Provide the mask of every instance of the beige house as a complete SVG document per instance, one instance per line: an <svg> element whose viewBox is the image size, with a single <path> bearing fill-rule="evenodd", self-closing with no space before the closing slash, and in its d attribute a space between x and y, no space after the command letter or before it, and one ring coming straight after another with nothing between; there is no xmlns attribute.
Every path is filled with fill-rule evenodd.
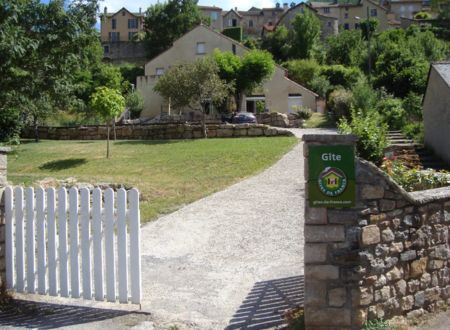
<svg viewBox="0 0 450 330"><path fill-rule="evenodd" d="M215 30L220 31L224 30L223 29L223 25L222 8L221 8L214 6L198 6L198 7L200 11L205 17L209 17L211 21L210 27Z"/></svg>
<svg viewBox="0 0 450 330"><path fill-rule="evenodd" d="M330 16L338 19L339 30L351 30L359 28L362 20L369 18L377 19L379 23L378 28L381 32L390 28L388 16L388 9L382 6L376 2L371 0L340 1L336 0L335 1L325 2L311 2L311 6L317 10L319 14Z"/></svg>
<svg viewBox="0 0 450 330"><path fill-rule="evenodd" d="M429 71L427 87L423 103L423 113L425 137L425 145L430 148L447 163L450 164L450 62L433 63Z"/></svg>
<svg viewBox="0 0 450 330"><path fill-rule="evenodd" d="M277 23L275 28L281 25L285 26L288 30L292 28L292 21L298 13L302 13L306 10L308 10L314 14L319 20L321 24L321 37L324 39L330 35L334 35L338 33L338 19L329 15L319 13L319 11L308 4L304 3L300 3L288 9L284 14L283 14Z"/></svg>
<svg viewBox="0 0 450 330"><path fill-rule="evenodd" d="M147 118L152 118L162 114L170 113L169 105L160 95L153 90L159 76L163 75L170 66L183 61L193 61L204 56L212 54L214 50L228 51L241 56L249 50L234 40L223 35L203 25L199 25L179 39L175 41L172 47L147 63L145 67L145 75L137 78L137 88L144 97L144 109L140 117ZM303 105L317 112L317 99L318 95L302 86L288 79L284 68L277 66L274 75L269 81L265 82L258 92L253 95L244 95L241 107L241 111L255 112L257 102L265 102L265 107L268 111L287 113L295 111L296 106Z"/></svg>
<svg viewBox="0 0 450 330"><path fill-rule="evenodd" d="M389 16L398 21L402 18L413 19L415 14L422 11L430 11L430 2L422 0L390 0L387 5L389 9Z"/></svg>

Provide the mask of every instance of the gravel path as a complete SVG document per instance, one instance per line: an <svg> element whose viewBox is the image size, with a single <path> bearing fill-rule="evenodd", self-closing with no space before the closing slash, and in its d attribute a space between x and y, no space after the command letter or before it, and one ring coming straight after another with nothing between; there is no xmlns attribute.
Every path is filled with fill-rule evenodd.
<svg viewBox="0 0 450 330"><path fill-rule="evenodd" d="M166 325L175 324L190 328L217 329L227 327L231 329L253 324L262 317L265 324L278 324L283 311L302 302L303 258L303 225L304 191L302 143L299 143L277 163L262 173L189 205L142 228L143 309L166 321ZM261 305L268 302L274 307L261 315ZM313 130L293 130L297 136Z"/></svg>

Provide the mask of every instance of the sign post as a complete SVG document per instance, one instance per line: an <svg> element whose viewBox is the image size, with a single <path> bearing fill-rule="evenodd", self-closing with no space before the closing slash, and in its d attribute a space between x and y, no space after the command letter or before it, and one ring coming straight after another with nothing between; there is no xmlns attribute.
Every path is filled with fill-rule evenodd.
<svg viewBox="0 0 450 330"><path fill-rule="evenodd" d="M353 145L309 145L309 154L308 165L309 171L308 186L310 207L338 208L351 207L355 206L355 158Z"/></svg>

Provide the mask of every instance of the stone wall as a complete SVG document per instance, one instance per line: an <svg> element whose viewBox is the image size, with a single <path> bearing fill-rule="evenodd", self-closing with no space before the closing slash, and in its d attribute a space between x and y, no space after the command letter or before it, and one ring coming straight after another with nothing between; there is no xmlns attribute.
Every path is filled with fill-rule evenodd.
<svg viewBox="0 0 450 330"><path fill-rule="evenodd" d="M9 148L0 147L0 288L5 282L6 273L5 266L5 238L4 217L4 207L3 190L7 183L7 153L9 152Z"/></svg>
<svg viewBox="0 0 450 330"><path fill-rule="evenodd" d="M306 196L305 207L305 319L307 328L322 329L359 329L366 321L380 318L389 319L396 317L417 318L427 311L432 311L450 302L450 258L449 239L450 217L450 187L411 193L407 193L374 165L362 160L356 160L356 207L344 209L310 208ZM309 145L355 144L352 136L332 135L305 135L305 177L307 181L307 162Z"/></svg>
<svg viewBox="0 0 450 330"><path fill-rule="evenodd" d="M146 140L157 139L183 139L202 138L202 132L201 125L179 124L164 124L160 125L134 125L116 126L117 139L142 139ZM281 130L264 125L256 124L223 124L219 125L207 125L209 138L239 137L250 136L248 137L263 136L289 136L294 135L290 132L285 130ZM40 139L68 140L93 140L106 139L108 129L104 126L82 126L80 127L38 127ZM25 128L21 134L23 138L34 138L34 132L33 128ZM111 136L113 134L111 129Z"/></svg>
<svg viewBox="0 0 450 330"><path fill-rule="evenodd" d="M277 112L271 112L269 113L264 113L256 114L257 121L258 123L272 126L277 127L302 127L303 121L299 119L293 114L285 114Z"/></svg>

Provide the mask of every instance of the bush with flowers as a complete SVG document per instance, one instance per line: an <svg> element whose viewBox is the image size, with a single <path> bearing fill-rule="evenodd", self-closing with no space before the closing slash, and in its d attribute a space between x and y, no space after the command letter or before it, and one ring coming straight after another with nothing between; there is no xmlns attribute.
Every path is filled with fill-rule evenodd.
<svg viewBox="0 0 450 330"><path fill-rule="evenodd" d="M411 169L406 166L402 160L395 157L384 157L381 167L388 175L408 192L437 188L450 185L450 172L446 171L436 171L431 169L423 170L417 167Z"/></svg>

